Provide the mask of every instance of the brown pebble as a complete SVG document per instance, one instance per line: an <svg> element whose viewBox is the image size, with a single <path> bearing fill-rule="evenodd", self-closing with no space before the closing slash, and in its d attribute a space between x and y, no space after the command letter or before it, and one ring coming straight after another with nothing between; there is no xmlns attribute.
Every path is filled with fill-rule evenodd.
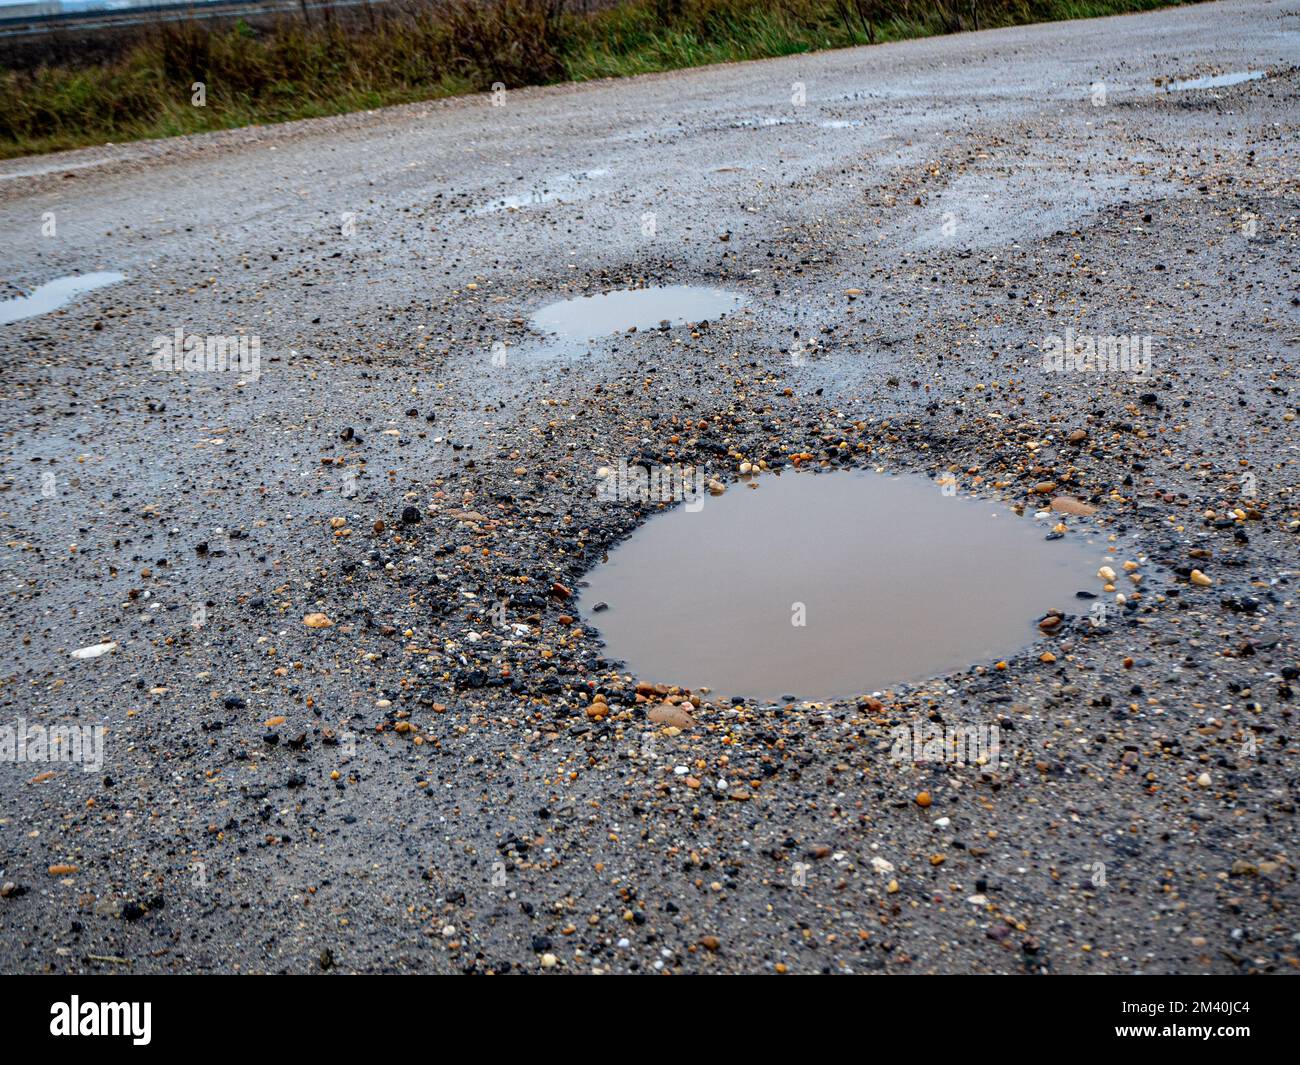
<svg viewBox="0 0 1300 1065"><path fill-rule="evenodd" d="M1051 509L1058 512L1081 516L1090 516L1096 513L1097 508L1072 496L1064 495L1059 495L1052 498L1050 505Z"/></svg>
<svg viewBox="0 0 1300 1065"><path fill-rule="evenodd" d="M693 727L696 723L694 717L682 707L668 702L664 702L650 709L647 716L650 723L670 725L684 730Z"/></svg>

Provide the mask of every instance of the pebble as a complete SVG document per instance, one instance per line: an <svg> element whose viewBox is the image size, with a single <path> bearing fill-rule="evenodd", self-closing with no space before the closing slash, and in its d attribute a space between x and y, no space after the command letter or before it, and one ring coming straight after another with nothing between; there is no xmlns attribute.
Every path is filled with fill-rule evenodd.
<svg viewBox="0 0 1300 1065"><path fill-rule="evenodd" d="M668 725L683 730L694 727L696 723L696 719L679 705L664 702L649 710L647 717L651 723Z"/></svg>
<svg viewBox="0 0 1300 1065"><path fill-rule="evenodd" d="M113 651L117 648L118 644L114 641L92 645L75 650L71 652L71 657L77 659L92 659Z"/></svg>
<svg viewBox="0 0 1300 1065"><path fill-rule="evenodd" d="M1053 496L1050 505L1051 509L1058 512L1079 516L1090 516L1096 513L1096 507L1071 496L1063 495Z"/></svg>
<svg viewBox="0 0 1300 1065"><path fill-rule="evenodd" d="M325 613L316 612L305 615L303 619L303 623L307 628L318 629L331 627L334 624Z"/></svg>

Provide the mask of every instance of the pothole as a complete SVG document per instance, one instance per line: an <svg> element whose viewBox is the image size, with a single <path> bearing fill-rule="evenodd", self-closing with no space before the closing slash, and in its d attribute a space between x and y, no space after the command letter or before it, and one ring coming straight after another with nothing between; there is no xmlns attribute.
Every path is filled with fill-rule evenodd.
<svg viewBox="0 0 1300 1065"><path fill-rule="evenodd" d="M1167 91L1177 91L1226 87L1266 77L1266 72L1260 71L1242 71L1189 79L1168 81L1165 86Z"/></svg>
<svg viewBox="0 0 1300 1065"><path fill-rule="evenodd" d="M745 296L701 285L661 285L647 289L628 289L564 299L541 308L532 317L533 328L539 332L574 339L592 339L633 329L652 329L665 324L671 326L723 317L745 305Z"/></svg>
<svg viewBox="0 0 1300 1065"><path fill-rule="evenodd" d="M512 212L552 203L563 203L583 198L591 192L580 187L584 184L608 176L609 171L605 169L596 169L573 174L563 175L532 186L520 193L502 196L473 210L472 214L480 216L501 212Z"/></svg>
<svg viewBox="0 0 1300 1065"><path fill-rule="evenodd" d="M62 277L41 285L28 295L0 302L0 324L7 324L54 311L64 306L83 293L124 280L124 274L113 272L95 272L87 274Z"/></svg>
<svg viewBox="0 0 1300 1065"><path fill-rule="evenodd" d="M650 520L589 573L580 606L605 640L607 652L644 680L772 701L789 695L812 700L847 697L935 677L1012 655L1041 635L1036 622L1050 611L1088 613L1075 594L1098 592L1097 570L1105 560L1103 546L1081 543L1088 526L1047 542L1050 525L966 495L950 496L925 477L848 472L763 476L751 487L736 484L722 496L705 495Z"/></svg>
<svg viewBox="0 0 1300 1065"><path fill-rule="evenodd" d="M538 332L573 342L585 341L633 329L642 330L666 325L670 327L719 318L742 307L746 301L743 296L721 289L702 286L670 285L637 289L621 290L564 300L543 307L532 315L531 323Z"/></svg>

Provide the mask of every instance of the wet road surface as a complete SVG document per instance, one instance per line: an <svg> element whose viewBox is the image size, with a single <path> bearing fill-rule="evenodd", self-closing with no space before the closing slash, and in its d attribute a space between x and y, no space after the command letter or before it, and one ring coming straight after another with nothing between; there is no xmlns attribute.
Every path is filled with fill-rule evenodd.
<svg viewBox="0 0 1300 1065"><path fill-rule="evenodd" d="M1271 0L973 34L618 81L485 97L0 164L0 298L18 298L59 277L116 270L126 279L0 329L5 425L0 441L4 658L0 735L78 725L85 765L50 762L30 746L0 762L0 967L7 971L1274 972L1297 965L1294 701L1296 540L1297 74L1300 4ZM618 464L702 467L721 488L856 467L917 475L1107 549L1101 616L1081 600L1012 657L834 702L733 702L629 672L605 653L583 577L662 505L597 497L597 470ZM724 317L615 332L558 355L529 319L556 301L651 285L725 289L744 303ZM1247 71L1267 77L1170 92L1166 83ZM961 735L976 736L983 762L951 755ZM1071 370L1046 359L1068 340Z"/></svg>

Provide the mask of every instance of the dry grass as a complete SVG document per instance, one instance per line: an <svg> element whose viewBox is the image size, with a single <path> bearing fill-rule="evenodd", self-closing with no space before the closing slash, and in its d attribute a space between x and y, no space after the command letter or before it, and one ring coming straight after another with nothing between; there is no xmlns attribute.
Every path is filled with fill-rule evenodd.
<svg viewBox="0 0 1300 1065"><path fill-rule="evenodd" d="M272 24L163 22L114 50L97 49L84 61L74 58L0 71L0 158L113 141L172 135L330 114L488 89L499 81L509 87L658 71L719 61L757 58L976 28L1165 7L1172 0L625 0L408 0L404 3L316 12L311 19L287 16ZM194 106L194 83L204 83L205 106Z"/></svg>

